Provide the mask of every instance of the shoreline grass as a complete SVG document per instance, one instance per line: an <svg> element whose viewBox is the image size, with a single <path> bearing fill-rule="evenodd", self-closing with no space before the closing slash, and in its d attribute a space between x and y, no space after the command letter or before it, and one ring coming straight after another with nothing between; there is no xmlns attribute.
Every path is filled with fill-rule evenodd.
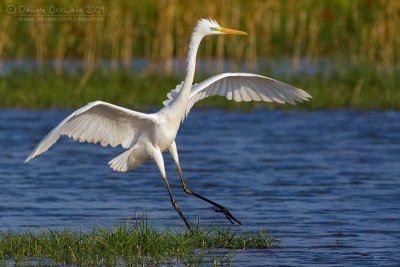
<svg viewBox="0 0 400 267"><path fill-rule="evenodd" d="M83 231L75 231L71 229L38 231L29 230L17 233L12 231L0 232L0 264L6 265L11 262L18 265L23 265L27 262L46 265L50 264L107 265L151 265L163 264L174 265L180 263L187 265L199 265L204 263L217 264L232 264L232 258L235 250L256 249L269 249L279 245L279 239L264 229L257 232L239 232L231 228L210 227L206 229L197 227L192 231L171 229L158 230L145 219L132 224L125 223L108 228L104 227L95 227L91 230Z"/></svg>
<svg viewBox="0 0 400 267"><path fill-rule="evenodd" d="M183 76L152 73L143 75L122 70L107 72L97 70L84 86L80 87L80 74L69 74L55 75L52 70L40 69L32 72L13 72L0 77L0 107L31 108L76 108L96 100L100 100L124 106L141 111L151 108L160 108L168 92L183 80ZM323 72L316 74L292 75L285 74L271 75L272 71L266 70L257 73L277 79L305 90L313 96L312 101L295 105L270 103L250 102L239 102L229 101L222 97L212 97L197 103L197 107L217 107L229 109L250 109L255 107L314 110L318 109L347 108L371 110L400 109L400 70L396 69L389 71L383 70L367 65L352 67L336 67L328 73ZM196 83L212 75L201 73L194 78Z"/></svg>

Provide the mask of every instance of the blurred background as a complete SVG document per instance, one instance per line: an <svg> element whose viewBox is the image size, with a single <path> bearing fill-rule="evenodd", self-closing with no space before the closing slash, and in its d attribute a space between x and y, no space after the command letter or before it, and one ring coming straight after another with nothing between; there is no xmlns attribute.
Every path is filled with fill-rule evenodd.
<svg viewBox="0 0 400 267"><path fill-rule="evenodd" d="M367 109L400 109L399 71L400 49L400 0L332 0L328 1L306 0L222 1L208 0L199 1L171 0L64 1L30 0L26 1L3 1L0 8L0 107L77 107L95 99L99 99L143 109L150 107L159 107L167 92L183 79L185 72L185 60L190 36L198 18L214 18L223 26L243 30L249 33L248 37L224 36L205 39L199 48L197 82L212 74L228 71L251 71L291 83L311 93L314 99L300 108L325 108L348 107ZM226 107L251 107L264 104L254 103L242 105L228 102L217 97L203 102L202 105L218 105ZM267 107L277 107L268 103Z"/></svg>

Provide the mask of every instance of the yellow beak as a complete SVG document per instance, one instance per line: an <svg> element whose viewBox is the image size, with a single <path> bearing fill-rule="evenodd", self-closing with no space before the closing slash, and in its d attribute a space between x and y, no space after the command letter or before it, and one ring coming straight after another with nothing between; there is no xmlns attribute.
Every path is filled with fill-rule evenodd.
<svg viewBox="0 0 400 267"><path fill-rule="evenodd" d="M243 35L247 35L247 33L242 31L226 28L221 27L217 29L219 30L218 31L222 32L226 34L230 34Z"/></svg>

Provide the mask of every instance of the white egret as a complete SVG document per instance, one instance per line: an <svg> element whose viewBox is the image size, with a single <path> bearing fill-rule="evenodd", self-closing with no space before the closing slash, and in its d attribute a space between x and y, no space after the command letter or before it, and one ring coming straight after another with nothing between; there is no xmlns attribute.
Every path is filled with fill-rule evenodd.
<svg viewBox="0 0 400 267"><path fill-rule="evenodd" d="M308 100L311 96L304 91L281 82L267 77L249 73L225 73L214 76L198 84L192 85L195 71L197 51L202 38L208 35L231 34L246 35L247 33L240 31L221 27L215 20L200 19L191 36L187 60L187 72L184 81L168 94L168 98L164 103L164 107L156 113L148 114L134 111L108 103L100 101L90 103L74 112L57 125L37 146L27 158L25 162L48 150L63 134L80 142L99 143L103 146L111 145L113 147L120 145L127 150L109 162L110 167L116 171L125 172L136 167L145 161L152 159L156 162L166 186L172 204L188 228L190 228L190 223L184 216L173 196L167 178L162 153L168 149L176 165L184 191L215 206L217 211L223 212L227 219L232 223L241 223L229 212L227 208L194 192L186 185L180 165L175 139L180 126L194 104L198 101L207 97L216 95L223 96L230 100L241 101L262 101L283 103L287 102L292 104L296 101L300 102Z"/></svg>

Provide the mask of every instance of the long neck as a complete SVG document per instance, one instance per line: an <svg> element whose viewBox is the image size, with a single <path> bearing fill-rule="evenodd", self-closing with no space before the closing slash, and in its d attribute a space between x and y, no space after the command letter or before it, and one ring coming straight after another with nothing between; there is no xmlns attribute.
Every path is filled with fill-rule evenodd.
<svg viewBox="0 0 400 267"><path fill-rule="evenodd" d="M172 104L170 108L177 114L183 115L186 109L193 81L195 71L196 63L196 56L199 45L203 37L201 33L194 31L192 35L191 40L189 46L187 61L187 71L186 76L181 89L177 97Z"/></svg>

